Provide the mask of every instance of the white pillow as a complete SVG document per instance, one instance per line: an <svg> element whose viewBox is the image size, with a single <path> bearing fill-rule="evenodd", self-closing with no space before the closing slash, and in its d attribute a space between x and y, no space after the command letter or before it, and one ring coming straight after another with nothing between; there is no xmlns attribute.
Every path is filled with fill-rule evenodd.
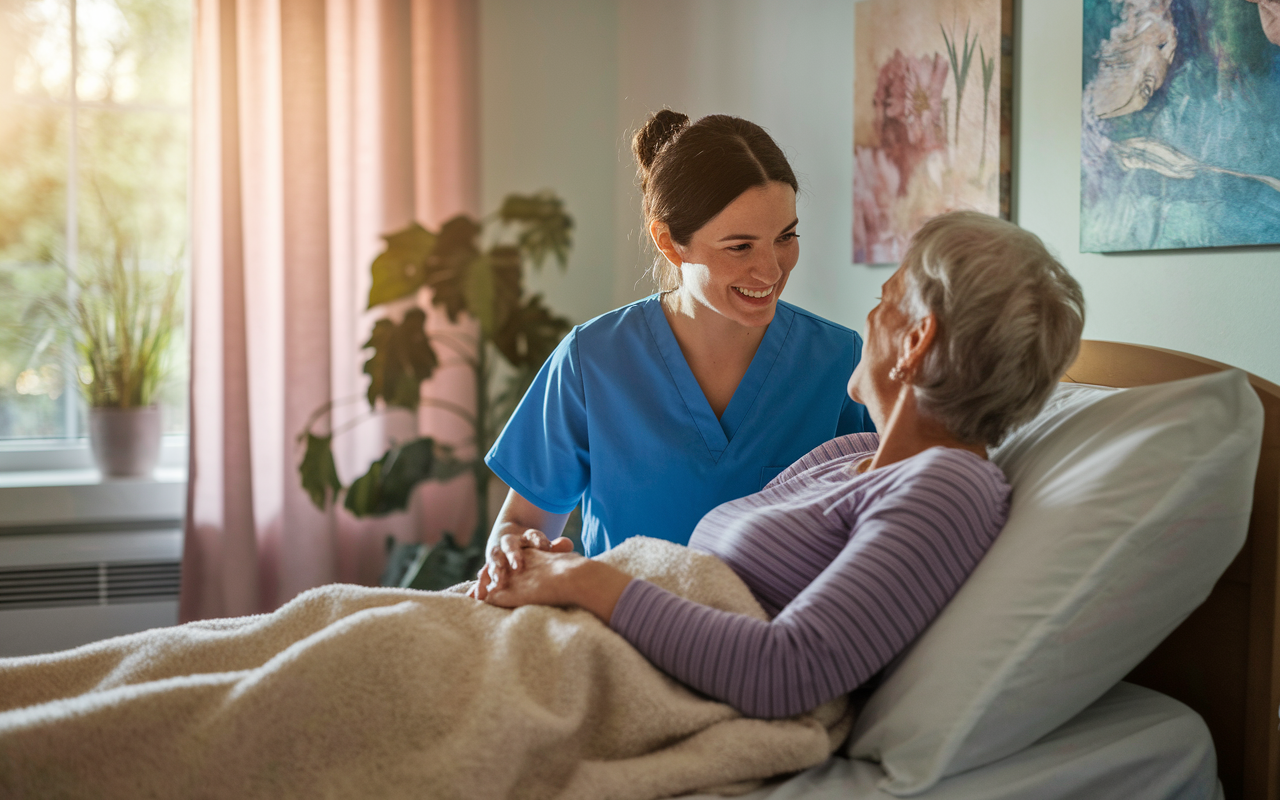
<svg viewBox="0 0 1280 800"><path fill-rule="evenodd" d="M1261 405L1242 371L1230 370L1198 378L1124 390L1062 384L1037 418L1010 436L991 456L1009 477L1013 490L1008 524L967 582L869 699L855 725L847 750L849 756L879 761L886 774L879 788L900 796L924 791L946 776L987 764L1024 748L1070 719L1113 686L1201 603L1244 543L1264 417Z"/></svg>

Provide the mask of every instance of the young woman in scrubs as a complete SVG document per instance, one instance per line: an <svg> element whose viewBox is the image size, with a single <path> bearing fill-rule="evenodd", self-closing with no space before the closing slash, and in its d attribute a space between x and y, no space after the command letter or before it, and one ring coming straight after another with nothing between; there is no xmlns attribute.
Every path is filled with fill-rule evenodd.
<svg viewBox="0 0 1280 800"><path fill-rule="evenodd" d="M686 544L697 522L713 507L757 491L798 458L836 435L874 430L865 408L848 397L845 382L860 358L862 343L858 333L779 300L799 256L796 177L779 147L759 125L731 116L707 116L691 124L687 116L666 109L653 115L634 138L647 229L660 255L655 267L659 293L576 326L547 360L485 461L511 489L493 529L475 593L481 599L522 567L524 547L568 551L572 543L559 537L569 513L581 503L585 554L598 555L632 536L647 535Z"/></svg>

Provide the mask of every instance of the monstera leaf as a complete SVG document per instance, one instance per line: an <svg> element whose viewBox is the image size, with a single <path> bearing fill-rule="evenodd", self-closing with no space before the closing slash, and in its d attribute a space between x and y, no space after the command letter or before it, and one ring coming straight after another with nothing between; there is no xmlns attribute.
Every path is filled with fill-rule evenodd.
<svg viewBox="0 0 1280 800"><path fill-rule="evenodd" d="M482 256L476 244L481 228L479 224L465 215L459 215L443 224L434 250L427 258L425 263L424 284L432 290L432 304L445 310L451 322L456 322L459 314L468 310L468 279L471 266Z"/></svg>
<svg viewBox="0 0 1280 800"><path fill-rule="evenodd" d="M344 505L355 517L382 516L392 512L406 509L413 489L419 483L426 480L447 480L470 468L470 464L458 461L454 456L452 449L427 436L392 448L380 459L371 464L366 474L354 481L348 490Z"/></svg>
<svg viewBox="0 0 1280 800"><path fill-rule="evenodd" d="M372 265L372 281L368 301L368 308L412 295L426 281L426 270L428 259L436 248L437 236L415 222L402 230L384 237L387 244L386 249L376 257Z"/></svg>
<svg viewBox="0 0 1280 800"><path fill-rule="evenodd" d="M324 511L330 499L335 499L343 487L339 479L331 449L332 436L317 436L306 430L304 434L306 441L305 453L299 468L302 485L316 507Z"/></svg>
<svg viewBox="0 0 1280 800"><path fill-rule="evenodd" d="M562 200L549 192L543 192L532 196L510 195L506 198L499 212L500 219L505 223L518 225L523 228L518 238L519 248L528 254L535 266L540 268L548 254L554 254L562 269L566 266L571 243L572 218L564 212Z"/></svg>
<svg viewBox="0 0 1280 800"><path fill-rule="evenodd" d="M398 325L387 319L378 320L369 339L363 346L374 350L373 356L366 361L363 370L371 379L367 392L369 402L372 407L378 397L382 397L388 405L414 409L419 405L419 388L422 381L430 377L439 363L438 358L425 332L425 313L419 308L413 308L406 312L403 321Z"/></svg>
<svg viewBox="0 0 1280 800"><path fill-rule="evenodd" d="M492 338L496 330L506 322L514 311L518 309L522 290L521 257L518 248L509 247L496 247L474 260L468 268L465 291L468 311L478 320L484 337Z"/></svg>
<svg viewBox="0 0 1280 800"><path fill-rule="evenodd" d="M533 296L509 316L506 323L493 337L494 344L508 361L517 368L528 367L538 368L551 353L564 335L573 326L567 319L555 315L542 304L541 294Z"/></svg>

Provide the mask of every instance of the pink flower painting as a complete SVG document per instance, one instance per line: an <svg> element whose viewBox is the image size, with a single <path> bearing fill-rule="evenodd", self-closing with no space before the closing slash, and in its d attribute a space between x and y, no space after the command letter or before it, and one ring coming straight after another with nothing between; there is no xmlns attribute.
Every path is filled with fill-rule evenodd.
<svg viewBox="0 0 1280 800"><path fill-rule="evenodd" d="M896 260L897 254L904 244L905 237L895 233L889 212L902 184L899 169L881 148L859 147L855 149L854 220L855 263L884 263Z"/></svg>
<svg viewBox="0 0 1280 800"><path fill-rule="evenodd" d="M854 203L853 240L854 263L891 263L900 261L912 233L930 216L957 208L968 208L998 215L1007 205L1009 111L1001 95L1000 68L1010 49L1006 15L1011 13L1010 0L866 0L855 7Z"/></svg>
<svg viewBox="0 0 1280 800"><path fill-rule="evenodd" d="M948 73L947 63L940 55L908 57L895 49L893 56L880 70L873 102L877 127L882 147L898 168L900 175L909 177L918 163L931 151L946 148L945 113L943 91ZM898 191L905 192L905 180Z"/></svg>

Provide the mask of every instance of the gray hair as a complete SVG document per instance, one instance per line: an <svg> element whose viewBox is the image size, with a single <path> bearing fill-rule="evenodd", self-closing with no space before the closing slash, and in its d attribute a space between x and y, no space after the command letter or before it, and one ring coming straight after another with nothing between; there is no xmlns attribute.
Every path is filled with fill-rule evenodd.
<svg viewBox="0 0 1280 800"><path fill-rule="evenodd" d="M921 412L937 420L960 441L996 446L1017 426L1035 417L1078 352L1084 321L1084 300L1081 288L1036 236L1007 221L973 211L956 211L932 218L914 235L903 262L905 288L901 308L915 322L933 312L938 323L936 337L915 374L910 377Z"/></svg>

